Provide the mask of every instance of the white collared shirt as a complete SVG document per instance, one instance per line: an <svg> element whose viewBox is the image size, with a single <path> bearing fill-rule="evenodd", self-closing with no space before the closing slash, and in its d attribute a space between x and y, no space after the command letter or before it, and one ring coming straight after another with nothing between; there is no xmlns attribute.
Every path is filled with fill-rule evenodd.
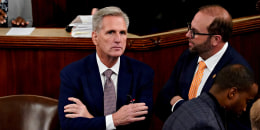
<svg viewBox="0 0 260 130"><path fill-rule="evenodd" d="M99 57L96 52L96 58L98 66L101 79L103 89L104 91L104 86L106 78L103 74L103 72L107 70L107 69L111 69L114 73L111 76L111 78L114 84L115 88L116 98L117 96L117 85L119 70L120 62L120 58L119 56L118 60L115 65L114 65L110 68L109 68L101 62L100 58ZM116 127L114 125L112 117L112 114L106 116L106 130L109 130L116 129Z"/></svg>
<svg viewBox="0 0 260 130"><path fill-rule="evenodd" d="M226 42L222 48L222 49L212 56L210 57L206 60L205 61L200 57L199 56L197 64L198 63L201 61L204 61L206 65L207 66L204 70L202 80L201 78L201 82L198 89L196 97L198 97L200 95L204 85L205 85L206 82L209 77L209 76L214 69L216 65L219 61L227 49L228 45L228 42ZM197 72L198 67L197 65L196 72Z"/></svg>

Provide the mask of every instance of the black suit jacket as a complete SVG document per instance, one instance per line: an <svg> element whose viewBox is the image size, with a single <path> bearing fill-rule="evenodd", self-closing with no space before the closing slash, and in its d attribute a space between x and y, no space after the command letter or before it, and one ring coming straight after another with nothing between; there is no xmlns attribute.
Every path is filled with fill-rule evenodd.
<svg viewBox="0 0 260 130"><path fill-rule="evenodd" d="M98 67L96 59L96 55L95 53L86 57L67 66L62 70L60 75L61 81L59 103L58 108L59 112L59 116L62 129L71 129L103 130L106 128L104 112L103 104L104 106L103 94L103 90ZM125 56L121 56L120 60L120 65L118 78L117 97L117 110L124 105L129 104L129 100L128 95L131 95L132 98L135 98L136 102L144 102L149 108L149 113L147 116L147 120L145 121L135 123L126 126L122 126L122 129L148 129L150 116L152 109L152 89L154 73L152 69L147 65L138 61ZM86 106L89 111L95 118L90 119L86 118L80 118L70 119L65 117L64 106L72 103L68 101L68 97L75 97L80 99ZM120 127L116 128L120 130Z"/></svg>

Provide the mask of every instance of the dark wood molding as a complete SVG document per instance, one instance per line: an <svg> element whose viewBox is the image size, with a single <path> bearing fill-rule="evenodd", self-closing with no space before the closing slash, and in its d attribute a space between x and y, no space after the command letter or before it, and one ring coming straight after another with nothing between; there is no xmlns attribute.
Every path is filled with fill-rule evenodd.
<svg viewBox="0 0 260 130"><path fill-rule="evenodd" d="M95 47L92 42L91 39L76 38L68 37L40 37L36 36L36 37L29 36L19 37L1 36L1 40L2 38L0 45L1 48L29 48L48 49L87 49L91 50L95 49Z"/></svg>
<svg viewBox="0 0 260 130"><path fill-rule="evenodd" d="M78 49L91 50L96 49L92 42L92 38L76 38L70 37L69 33L65 32L65 29L61 28L55 28L66 35L62 36L47 36L49 37L43 36L35 35L29 36L7 36L1 35L1 39L0 48L29 48L50 49ZM180 28L167 32L155 34L143 36L132 36L128 38L127 43L127 50L132 50L136 51L140 50L151 50L161 48L186 44L187 40L185 35L187 28ZM232 20L234 21L233 35L238 35L244 33L255 31L260 31L260 15L255 15L257 16L246 17Z"/></svg>

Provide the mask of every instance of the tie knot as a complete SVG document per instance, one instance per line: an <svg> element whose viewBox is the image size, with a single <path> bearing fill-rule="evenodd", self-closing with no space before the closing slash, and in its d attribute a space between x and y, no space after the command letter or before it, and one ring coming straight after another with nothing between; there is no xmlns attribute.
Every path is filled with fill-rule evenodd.
<svg viewBox="0 0 260 130"><path fill-rule="evenodd" d="M206 65L204 61L200 61L199 64L198 70L199 69L205 69L206 67Z"/></svg>
<svg viewBox="0 0 260 130"><path fill-rule="evenodd" d="M103 76L104 74L106 78L110 78L113 73L114 72L110 69L107 69L107 70L103 72Z"/></svg>

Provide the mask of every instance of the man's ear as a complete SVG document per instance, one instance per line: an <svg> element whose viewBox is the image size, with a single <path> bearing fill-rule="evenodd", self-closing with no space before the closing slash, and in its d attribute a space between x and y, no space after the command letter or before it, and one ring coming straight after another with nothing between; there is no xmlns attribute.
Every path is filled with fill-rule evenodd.
<svg viewBox="0 0 260 130"><path fill-rule="evenodd" d="M97 46L97 39L98 39L97 35L98 35L96 31L93 31L92 34L92 40L95 46L96 44Z"/></svg>
<svg viewBox="0 0 260 130"><path fill-rule="evenodd" d="M235 87L233 87L229 89L228 93L228 97L229 99L233 99L236 95L238 93L238 89Z"/></svg>
<svg viewBox="0 0 260 130"><path fill-rule="evenodd" d="M212 37L214 41L213 44L213 46L217 46L217 45L220 41L221 43L222 37L221 35L213 35L213 37Z"/></svg>
<svg viewBox="0 0 260 130"><path fill-rule="evenodd" d="M217 42L223 41L222 40L222 36L220 35L213 35L216 37L214 37Z"/></svg>

